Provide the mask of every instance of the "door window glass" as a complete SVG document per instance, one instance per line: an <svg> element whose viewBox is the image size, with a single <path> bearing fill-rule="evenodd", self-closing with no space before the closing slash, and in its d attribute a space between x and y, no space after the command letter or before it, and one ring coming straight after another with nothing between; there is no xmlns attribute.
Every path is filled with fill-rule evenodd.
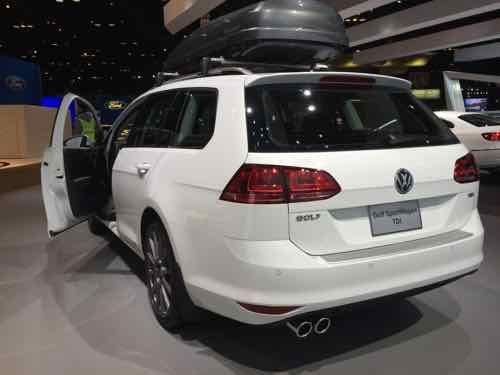
<svg viewBox="0 0 500 375"><path fill-rule="evenodd" d="M98 121L92 109L85 103L77 99L76 98L70 106L66 117L66 121L64 131L64 147L70 148L91 147L96 141L98 135L99 129Z"/></svg>
<svg viewBox="0 0 500 375"><path fill-rule="evenodd" d="M188 93L186 99L183 114L176 133L170 146L180 148L191 148L200 149L206 146L213 134L215 125L217 106L217 93L212 90L196 90Z"/></svg>
<svg viewBox="0 0 500 375"><path fill-rule="evenodd" d="M142 138L140 144L141 147L168 147L171 138L176 128L179 110L178 107L182 107L184 95L176 91L169 91L152 97L149 102L147 112L143 126L141 130L142 134Z"/></svg>
<svg viewBox="0 0 500 375"><path fill-rule="evenodd" d="M139 130L145 114L145 104L140 104L129 113L119 125L113 136L114 137L111 143L110 151L109 155L110 159L110 165L113 165L119 151L123 148L128 147L132 147L138 144L138 140L141 134Z"/></svg>

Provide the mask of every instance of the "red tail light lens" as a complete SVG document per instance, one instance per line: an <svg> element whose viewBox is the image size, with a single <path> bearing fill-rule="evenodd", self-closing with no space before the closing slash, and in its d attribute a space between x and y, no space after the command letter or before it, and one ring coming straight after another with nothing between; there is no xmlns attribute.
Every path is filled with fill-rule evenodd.
<svg viewBox="0 0 500 375"><path fill-rule="evenodd" d="M320 83L347 84L356 84L373 85L377 82L374 78L362 76L348 75L328 75L320 78Z"/></svg>
<svg viewBox="0 0 500 375"><path fill-rule="evenodd" d="M304 168L246 164L242 166L229 183L223 193L220 199L232 202L252 204L266 204L287 203L311 201L327 199L339 193L341 189L339 185L331 175L324 171Z"/></svg>
<svg viewBox="0 0 500 375"><path fill-rule="evenodd" d="M270 315L281 315L286 314L295 310L296 310L302 306L274 306L256 305L238 302L238 304L247 310L256 313Z"/></svg>
<svg viewBox="0 0 500 375"><path fill-rule="evenodd" d="M457 160L455 165L454 178L456 182L461 183L469 183L474 182L479 180L480 176L480 172L475 162L474 156L470 153Z"/></svg>
<svg viewBox="0 0 500 375"><path fill-rule="evenodd" d="M489 141L500 141L500 132L493 132L491 133L484 133L482 134L483 138Z"/></svg>

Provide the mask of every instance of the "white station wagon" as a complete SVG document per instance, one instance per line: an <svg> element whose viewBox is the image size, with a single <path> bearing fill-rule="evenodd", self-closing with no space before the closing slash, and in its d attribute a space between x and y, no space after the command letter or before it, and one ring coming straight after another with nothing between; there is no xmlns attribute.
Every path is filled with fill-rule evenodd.
<svg viewBox="0 0 500 375"><path fill-rule="evenodd" d="M435 287L477 270L483 259L483 229L477 209L479 174L472 155L434 114L411 95L409 81L384 76L329 72L211 75L170 81L140 96L121 115L106 138L102 134L94 108L85 100L72 94L64 97L42 165L43 194L51 237L87 219L94 233L111 230L145 261L150 300L155 317L168 329L193 319L201 308L249 324L285 323L300 337L327 332L334 307L401 293L413 293Z"/></svg>

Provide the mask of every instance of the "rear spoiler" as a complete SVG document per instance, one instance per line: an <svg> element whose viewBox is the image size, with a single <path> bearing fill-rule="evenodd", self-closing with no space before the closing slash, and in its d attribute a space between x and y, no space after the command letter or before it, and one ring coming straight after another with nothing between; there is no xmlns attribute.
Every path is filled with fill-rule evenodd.
<svg viewBox="0 0 500 375"><path fill-rule="evenodd" d="M249 76L246 80L246 86L249 87L260 85L272 84L295 83L303 84L320 83L326 83L342 85L377 86L385 86L404 89L407 90L411 89L412 85L410 81L403 79L388 76L380 75L357 73L335 72L302 72L300 73L281 73Z"/></svg>

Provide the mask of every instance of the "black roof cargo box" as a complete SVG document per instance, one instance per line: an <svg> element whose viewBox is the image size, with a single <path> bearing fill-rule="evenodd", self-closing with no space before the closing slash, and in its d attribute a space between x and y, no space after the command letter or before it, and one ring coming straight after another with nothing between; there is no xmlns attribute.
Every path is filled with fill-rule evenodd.
<svg viewBox="0 0 500 375"><path fill-rule="evenodd" d="M204 57L223 57L227 59L249 62L295 65L312 65L316 63L333 60L343 52L348 43L343 20L332 6L315 0L269 0L262 1L217 19L195 31L192 35L183 41L171 52L164 65L164 70L184 72L198 70L200 61Z"/></svg>

